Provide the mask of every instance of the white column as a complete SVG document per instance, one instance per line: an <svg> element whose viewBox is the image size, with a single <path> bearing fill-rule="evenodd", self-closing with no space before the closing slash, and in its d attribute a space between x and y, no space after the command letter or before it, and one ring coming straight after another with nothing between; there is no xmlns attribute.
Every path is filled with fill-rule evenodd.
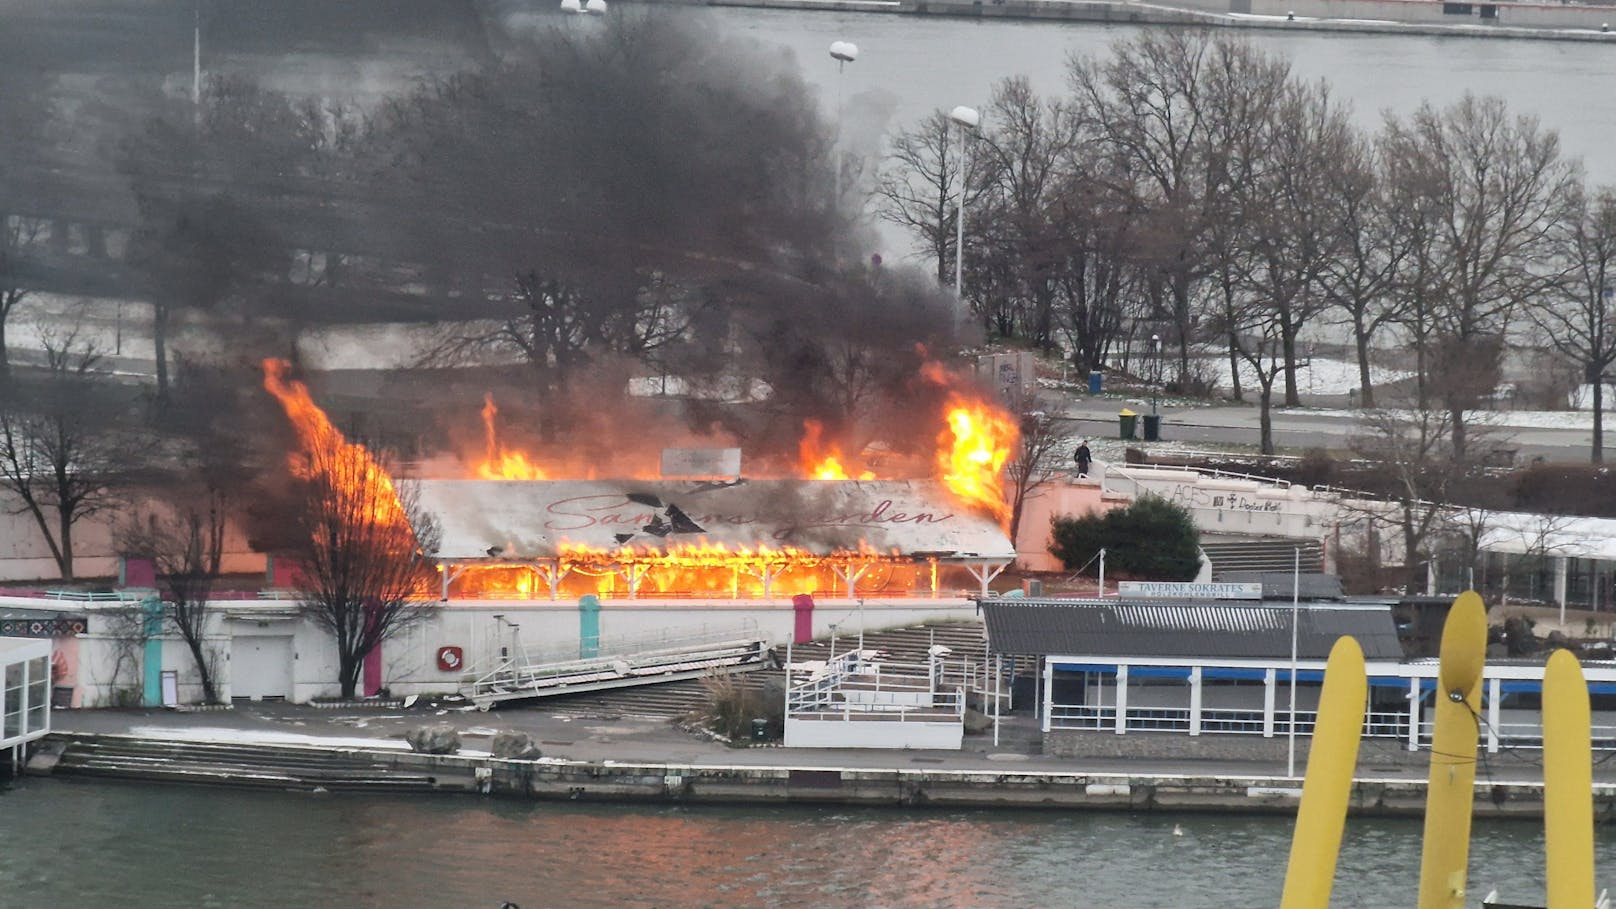
<svg viewBox="0 0 1616 909"><path fill-rule="evenodd" d="M1567 603L1568 571L1569 558L1563 555L1554 557L1555 563L1553 585L1554 599L1559 608L1559 620L1563 627L1565 621L1565 614Z"/></svg>
<svg viewBox="0 0 1616 909"><path fill-rule="evenodd" d="M1115 728L1116 734L1125 734L1126 730L1128 665L1118 665L1116 675L1116 692L1115 703L1116 707Z"/></svg>
<svg viewBox="0 0 1616 909"><path fill-rule="evenodd" d="M1417 751L1419 746L1420 724L1420 679L1416 677L1409 680L1409 724L1408 751Z"/></svg>
<svg viewBox="0 0 1616 909"><path fill-rule="evenodd" d="M1051 729L1051 708L1053 696L1053 674L1051 660L1047 657L1041 662L1042 686L1041 710L1042 724L1042 731L1048 733Z"/></svg>
<svg viewBox="0 0 1616 909"><path fill-rule="evenodd" d="M1196 666L1190 668L1190 677L1189 732L1190 736L1197 736L1201 734L1203 689L1202 678L1202 667Z"/></svg>
<svg viewBox="0 0 1616 909"><path fill-rule="evenodd" d="M1501 679L1497 678L1488 679L1487 730L1486 735L1487 751L1490 755L1499 753L1500 745L1498 729L1500 719Z"/></svg>
<svg viewBox="0 0 1616 909"><path fill-rule="evenodd" d="M1427 567L1426 590L1425 592L1427 596L1434 596L1437 591L1437 584L1438 564L1434 555L1428 562Z"/></svg>
<svg viewBox="0 0 1616 909"><path fill-rule="evenodd" d="M1265 670L1264 681L1263 726L1263 737L1272 738L1275 733L1276 671L1272 668Z"/></svg>

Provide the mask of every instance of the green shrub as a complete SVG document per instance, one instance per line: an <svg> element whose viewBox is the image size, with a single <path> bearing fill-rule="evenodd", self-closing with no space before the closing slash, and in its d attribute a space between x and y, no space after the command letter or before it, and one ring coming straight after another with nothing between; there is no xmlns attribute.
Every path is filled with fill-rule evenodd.
<svg viewBox="0 0 1616 909"><path fill-rule="evenodd" d="M1068 569L1094 575L1098 570L1097 552L1104 547L1108 572L1140 579L1177 581L1193 580L1199 569L1199 532L1188 509L1159 497L1146 495L1139 498L1125 508L1114 509L1102 515L1091 514L1080 517L1058 517L1053 520L1053 543L1050 550Z"/></svg>

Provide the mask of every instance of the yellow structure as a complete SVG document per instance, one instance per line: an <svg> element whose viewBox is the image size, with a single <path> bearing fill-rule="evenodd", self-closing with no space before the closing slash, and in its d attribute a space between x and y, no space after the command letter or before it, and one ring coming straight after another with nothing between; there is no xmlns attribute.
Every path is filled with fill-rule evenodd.
<svg viewBox="0 0 1616 909"><path fill-rule="evenodd" d="M1368 688L1363 650L1352 637L1340 637L1333 646L1328 658L1285 881L1280 909L1328 909L1365 716Z"/></svg>
<svg viewBox="0 0 1616 909"><path fill-rule="evenodd" d="M1457 597L1446 619L1439 649L1440 664L1433 706L1434 726L1424 826L1418 909L1464 909L1476 765L1480 725L1480 698L1487 634L1485 608L1479 594L1469 590Z"/></svg>
<svg viewBox="0 0 1616 909"><path fill-rule="evenodd" d="M1547 909L1584 909L1595 904L1594 851L1590 699L1587 686L1579 661L1567 650L1553 652L1548 660L1542 690L1543 753L1545 793L1544 807L1547 897Z"/></svg>

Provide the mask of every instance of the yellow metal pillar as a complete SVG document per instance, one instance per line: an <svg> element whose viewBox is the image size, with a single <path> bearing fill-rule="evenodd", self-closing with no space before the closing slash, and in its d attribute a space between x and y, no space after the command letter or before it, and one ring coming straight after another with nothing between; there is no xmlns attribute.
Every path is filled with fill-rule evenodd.
<svg viewBox="0 0 1616 909"><path fill-rule="evenodd" d="M1424 827L1418 909L1464 909L1478 739L1480 731L1479 711L1487 632L1485 608L1479 595L1469 590L1457 597L1446 619L1440 645L1440 667L1433 707L1434 726Z"/></svg>
<svg viewBox="0 0 1616 909"><path fill-rule="evenodd" d="M1588 688L1579 661L1567 650L1558 650L1549 657L1542 688L1543 753L1545 792L1545 825L1547 909L1581 909L1595 904L1593 797L1592 792L1591 722Z"/></svg>
<svg viewBox="0 0 1616 909"><path fill-rule="evenodd" d="M1368 690L1363 652L1354 638L1340 637L1333 646L1328 659L1285 880L1281 909L1328 909L1365 716Z"/></svg>

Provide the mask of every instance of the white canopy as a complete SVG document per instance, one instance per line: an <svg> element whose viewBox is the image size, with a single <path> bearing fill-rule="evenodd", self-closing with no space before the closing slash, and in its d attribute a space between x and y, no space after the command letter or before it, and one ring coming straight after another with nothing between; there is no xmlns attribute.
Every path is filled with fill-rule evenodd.
<svg viewBox="0 0 1616 909"><path fill-rule="evenodd" d="M507 481L487 480L417 480L422 509L437 520L442 534L437 557L450 562L486 560L509 561L559 557L567 545L610 551L626 548L655 555L675 547L708 544L732 550L793 547L820 556L867 551L916 558L1012 560L1015 547L993 518L963 505L936 481L824 481L789 479L718 482L611 480Z"/></svg>

